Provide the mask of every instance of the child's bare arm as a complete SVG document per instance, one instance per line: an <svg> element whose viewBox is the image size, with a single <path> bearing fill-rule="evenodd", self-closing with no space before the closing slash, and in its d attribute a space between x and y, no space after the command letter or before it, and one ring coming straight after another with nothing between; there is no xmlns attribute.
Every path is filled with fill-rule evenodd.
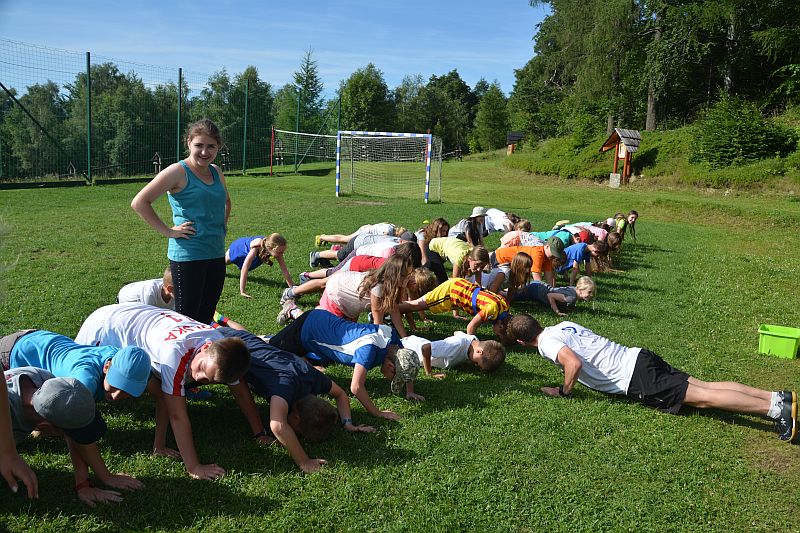
<svg viewBox="0 0 800 533"><path fill-rule="evenodd" d="M498 294L500 290L502 285L506 278L505 272L498 272L492 281L491 285L486 289L492 292Z"/></svg>
<svg viewBox="0 0 800 533"><path fill-rule="evenodd" d="M431 360L432 356L431 347L431 343L427 343L422 346L423 368L427 376L430 376L432 373L432 365Z"/></svg>
<svg viewBox="0 0 800 533"><path fill-rule="evenodd" d="M545 282L552 287L556 287L556 282L553 270L549 270L551 271L544 272L544 274Z"/></svg>
<svg viewBox="0 0 800 533"><path fill-rule="evenodd" d="M155 432L153 448L153 455L168 457L178 459L182 458L177 450L166 447L166 439L169 426L169 415L164 400L164 395L161 389L161 380L155 377L151 377L147 385L148 392L153 396L156 405L155 422Z"/></svg>
<svg viewBox="0 0 800 533"><path fill-rule="evenodd" d="M580 267L578 261L573 261L573 265L570 272L570 286L574 286L580 271Z"/></svg>
<svg viewBox="0 0 800 533"><path fill-rule="evenodd" d="M105 465L96 443L84 445L79 444L68 437L65 437L75 472L75 481L76 491L81 502L91 507L98 503L121 502L122 498L119 492L92 486L89 480L88 469L91 468L103 485L117 489L136 490L143 488L142 482L130 476L123 474L116 475L111 473Z"/></svg>
<svg viewBox="0 0 800 533"><path fill-rule="evenodd" d="M397 305L392 308L390 315L392 323L397 331L401 338L408 336L403 323L402 316ZM411 320L413 321L413 315Z"/></svg>
<svg viewBox="0 0 800 533"><path fill-rule="evenodd" d="M401 313L411 312L416 311L424 311L428 307L426 302L424 296L412 301L401 302L398 304L398 308Z"/></svg>
<svg viewBox="0 0 800 533"><path fill-rule="evenodd" d="M306 473L313 473L320 469L320 467L328 462L324 459L320 458L311 459L306 453L302 447L294 431L289 424L287 419L289 410L288 404L285 399L278 396L271 396L269 403L270 407L270 428L278 440L287 450L297 465Z"/></svg>
<svg viewBox="0 0 800 533"><path fill-rule="evenodd" d="M344 390L336 383L332 382L331 390L327 394L333 397L336 401L338 413L343 424L343 428L349 432L364 432L371 433L377 431L375 427L361 424L357 425L353 424L349 397Z"/></svg>
<svg viewBox="0 0 800 533"><path fill-rule="evenodd" d="M557 293L548 293L547 298L553 312L559 316L566 316L566 313L561 312L558 306L558 303L567 303L564 295Z"/></svg>
<svg viewBox="0 0 800 533"><path fill-rule="evenodd" d="M425 401L424 396L414 393L414 381L410 381L406 383L406 392L405 396L407 400L421 401Z"/></svg>
<svg viewBox="0 0 800 533"><path fill-rule="evenodd" d="M474 316L470 321L467 327L467 334L471 335L475 335L478 328L484 321L480 313Z"/></svg>
<svg viewBox="0 0 800 533"><path fill-rule="evenodd" d="M225 476L225 470L216 464L200 464L193 441L191 425L187 411L185 397L163 394L164 400L175 439L186 469L190 476L196 479L216 479Z"/></svg>
<svg viewBox="0 0 800 533"><path fill-rule="evenodd" d="M257 248L251 248L248 253L242 265L240 276L240 295L245 297L250 298L252 297L246 293L246 287L249 270L257 254Z"/></svg>
<svg viewBox="0 0 800 533"><path fill-rule="evenodd" d="M294 285L292 277L289 271L284 258L283 255L280 255L275 257L278 263L283 275L286 282L289 287L291 287Z"/></svg>
<svg viewBox="0 0 800 533"><path fill-rule="evenodd" d="M368 412L374 416L385 418L392 420L398 420L402 417L391 411L387 410L381 411L375 406L370 397L365 385L366 380L367 370L363 365L357 363L355 365L351 382L351 392L362 404Z"/></svg>
<svg viewBox="0 0 800 533"><path fill-rule="evenodd" d="M264 432L265 428L252 395L247 385L242 380L236 385L229 385L230 390L237 404L244 415L250 427L251 433L258 442L264 444L270 444L274 441Z"/></svg>

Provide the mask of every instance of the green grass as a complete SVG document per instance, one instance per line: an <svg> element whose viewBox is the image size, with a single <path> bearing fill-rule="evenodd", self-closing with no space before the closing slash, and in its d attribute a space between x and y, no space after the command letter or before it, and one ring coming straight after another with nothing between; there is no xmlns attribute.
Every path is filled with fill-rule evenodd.
<svg viewBox="0 0 800 533"><path fill-rule="evenodd" d="M190 481L177 461L151 457L153 403L149 398L101 406L111 429L100 448L112 470L128 472L145 481L145 490L126 494L122 504L83 508L72 493L71 467L63 442L30 439L18 448L39 474L41 500L31 503L0 486L0 528L12 531L232 531L540 531L701 531L800 530L796 512L800 502L800 447L779 442L766 420L711 411L672 417L578 386L572 400L546 398L538 389L561 381L560 371L533 352L515 348L497 375L485 376L468 368L451 372L441 383L422 377L415 388L429 400L416 405L390 395L388 382L373 370L366 383L379 408L395 410L405 418L399 422L377 421L353 400L355 421L379 426L377 435L352 435L339 431L326 443L303 443L310 455L330 461L321 473L304 476L282 448L257 448L226 387L215 386L213 400L189 405L199 457L227 468L230 475L217 482ZM702 380L737 380L766 389L800 386L800 362L757 355L758 323L800 326L800 241L800 202L779 195L719 194L645 189L641 183L618 191L590 182L533 177L493 159L444 165L444 204L425 205L418 201L360 197L334 198L332 176L230 177L233 206L229 238L280 230L289 239L288 263L293 275L305 269L315 232L350 230L363 223L387 220L416 229L423 220L442 215L453 223L477 205L505 208L531 219L536 229L548 228L557 218L600 219L618 211L639 210L638 243L628 241L617 263L626 273L597 276L599 296L568 317L622 343L647 347ZM6 230L0 259L6 264L0 334L34 326L74 335L89 312L112 301L123 283L158 276L166 264L166 242L132 213L128 205L141 183L82 188L20 190L0 192L0 211ZM261 267L250 276L251 301L238 296L238 271L230 267L220 308L258 333L274 333L282 280L277 268ZM440 315L427 335L442 338L465 324ZM520 306L547 326L557 323L555 315L533 306ZM329 373L340 385L349 383L350 369L335 366ZM166 217L166 200L156 207Z"/></svg>

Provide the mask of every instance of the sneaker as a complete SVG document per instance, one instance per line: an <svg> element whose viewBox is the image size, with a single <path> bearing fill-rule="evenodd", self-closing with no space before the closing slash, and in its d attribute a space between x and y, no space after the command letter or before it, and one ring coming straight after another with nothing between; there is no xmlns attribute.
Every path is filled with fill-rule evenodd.
<svg viewBox="0 0 800 533"><path fill-rule="evenodd" d="M283 291L280 300L281 305L285 304L286 301L290 300L294 300L295 297L292 291L295 288L294 287L288 288Z"/></svg>
<svg viewBox="0 0 800 533"><path fill-rule="evenodd" d="M309 272L302 272L299 274L299 278L300 284L306 283L312 279L309 275Z"/></svg>
<svg viewBox="0 0 800 533"><path fill-rule="evenodd" d="M779 417L776 421L777 429L781 440L790 442L797 436L797 394L793 391L780 391L779 396L782 402L781 412Z"/></svg>
<svg viewBox="0 0 800 533"><path fill-rule="evenodd" d="M319 256L319 252L315 251L311 251L309 255L309 264L311 268L315 268L318 267L318 263L320 260Z"/></svg>
<svg viewBox="0 0 800 533"><path fill-rule="evenodd" d="M321 235L316 235L315 238L315 246L318 247L322 247L325 243L326 242L321 239Z"/></svg>
<svg viewBox="0 0 800 533"><path fill-rule="evenodd" d="M289 299L284 302L281 310L277 316L277 320L278 324L283 325L287 323L292 319L291 312L297 308L296 304L293 300Z"/></svg>
<svg viewBox="0 0 800 533"><path fill-rule="evenodd" d="M186 396L188 399L198 401L207 400L214 396L211 391L200 389L202 388L193 387L186 390Z"/></svg>

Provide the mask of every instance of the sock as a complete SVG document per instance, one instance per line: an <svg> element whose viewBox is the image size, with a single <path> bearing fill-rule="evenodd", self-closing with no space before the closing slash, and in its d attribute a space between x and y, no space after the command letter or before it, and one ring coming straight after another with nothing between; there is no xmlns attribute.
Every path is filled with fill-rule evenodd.
<svg viewBox="0 0 800 533"><path fill-rule="evenodd" d="M295 299L295 295L293 289L296 287L289 287L286 293L288 299Z"/></svg>
<svg viewBox="0 0 800 533"><path fill-rule="evenodd" d="M770 418L774 420L780 416L782 405L777 392L772 392L770 402L770 406L767 415Z"/></svg>
<svg viewBox="0 0 800 533"><path fill-rule="evenodd" d="M292 319L296 319L300 317L303 313L304 312L302 309L295 307L289 313Z"/></svg>

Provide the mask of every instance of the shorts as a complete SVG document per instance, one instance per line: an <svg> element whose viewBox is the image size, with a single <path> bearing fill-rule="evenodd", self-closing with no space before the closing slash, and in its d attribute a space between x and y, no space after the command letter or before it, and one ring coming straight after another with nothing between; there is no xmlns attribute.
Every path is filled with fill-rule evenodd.
<svg viewBox="0 0 800 533"><path fill-rule="evenodd" d="M306 355L306 351L303 347L301 336L302 329L305 321L311 312L305 312L269 339L268 343L273 346L302 357Z"/></svg>
<svg viewBox="0 0 800 533"><path fill-rule="evenodd" d="M639 353L628 389L627 397L646 406L665 412L676 414L681 408L687 392L689 375L673 367L664 361L661 357L643 348Z"/></svg>
<svg viewBox="0 0 800 533"><path fill-rule="evenodd" d="M25 330L20 330L12 334L0 338L0 365L3 371L6 371L10 369L10 356L14 346L19 339L30 332L37 331L36 329L29 329Z"/></svg>

